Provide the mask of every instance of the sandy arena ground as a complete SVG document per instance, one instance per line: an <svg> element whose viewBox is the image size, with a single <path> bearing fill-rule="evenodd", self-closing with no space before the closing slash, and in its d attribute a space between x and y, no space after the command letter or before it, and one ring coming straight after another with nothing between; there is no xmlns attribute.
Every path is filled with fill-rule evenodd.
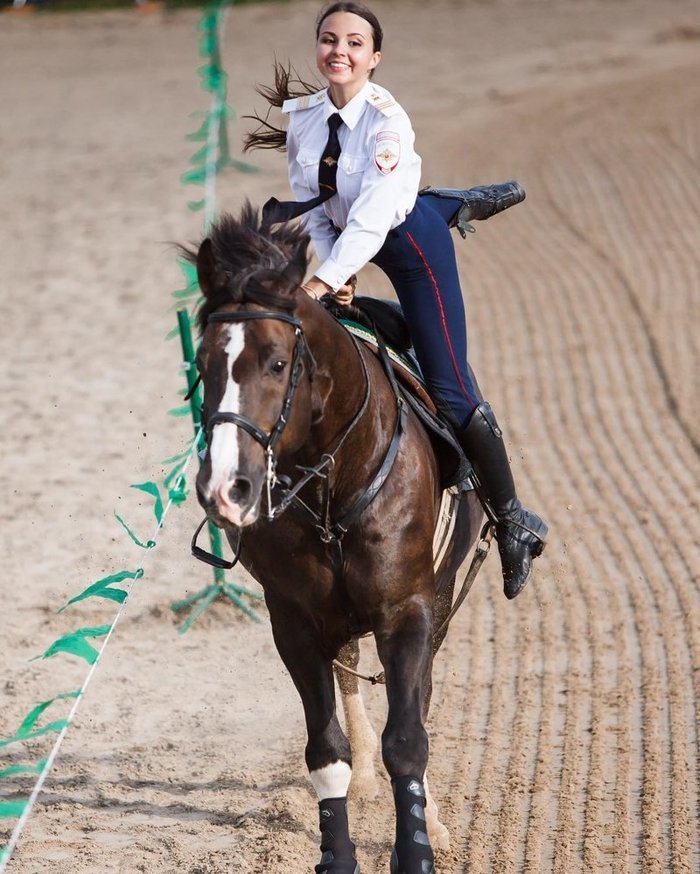
<svg viewBox="0 0 700 874"><path fill-rule="evenodd" d="M388 36L380 82L393 90L412 116L428 183L465 186L516 177L528 191L527 202L457 243L471 327L471 359L507 433L522 496L549 520L553 536L534 584L513 604L502 598L496 557L488 562L436 661L430 782L452 836L451 850L438 852L439 873L700 872L699 745L700 656L698 351L700 335L700 8L690 0L495 0L491 2L376 0ZM66 600L103 575L138 565L142 557L113 519L115 509L145 538L152 530L151 503L129 485L163 475L162 460L186 447L191 425L166 415L182 385L177 342L163 339L174 323L170 292L182 285L168 241L198 239L202 220L185 207L199 192L178 182L195 147L184 139L209 101L196 79L198 12L147 16L125 13L0 18L0 264L3 334L2 520L4 581L0 593L0 737L8 737L35 703L80 685L87 669L73 656L29 663L63 632L112 621L113 604L93 600L57 616ZM193 498L173 512L104 657L8 870L12 874L308 872L318 860L315 801L304 769L302 708L271 643L270 631L219 603L184 637L178 636L169 602L206 584L210 574L189 557L189 538L200 514ZM229 16L225 48L231 103L242 113L259 104L253 83L268 81L272 57L289 55L306 70L315 2L240 7ZM393 816L387 780L375 801L350 803L363 874L388 871ZM259 176L225 175L217 188L221 207L236 210L246 195L258 203L287 189L282 158L258 154ZM0 766L45 755L46 740L0 757ZM377 730L383 725L383 691L373 687L366 695ZM368 271L363 288L383 294L388 285ZM3 780L4 792L32 784Z"/></svg>

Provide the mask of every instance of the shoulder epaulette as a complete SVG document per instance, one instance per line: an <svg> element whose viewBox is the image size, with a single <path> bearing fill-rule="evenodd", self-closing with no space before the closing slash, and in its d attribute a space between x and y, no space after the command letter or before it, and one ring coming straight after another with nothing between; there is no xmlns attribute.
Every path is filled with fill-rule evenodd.
<svg viewBox="0 0 700 874"><path fill-rule="evenodd" d="M384 95L370 88L367 94L367 102L384 115L388 117L393 115L400 111L400 107L391 96Z"/></svg>
<svg viewBox="0 0 700 874"><path fill-rule="evenodd" d="M323 101L326 93L326 88L313 94L300 96L300 97L289 99L283 102L282 108L282 112L287 113L294 111L304 110L317 105Z"/></svg>

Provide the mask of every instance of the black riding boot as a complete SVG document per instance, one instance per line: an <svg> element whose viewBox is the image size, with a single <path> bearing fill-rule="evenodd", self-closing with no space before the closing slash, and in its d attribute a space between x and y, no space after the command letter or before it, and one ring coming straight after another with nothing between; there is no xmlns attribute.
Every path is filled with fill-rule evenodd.
<svg viewBox="0 0 700 874"><path fill-rule="evenodd" d="M466 231L475 231L468 222L485 220L506 209L523 201L526 196L525 191L517 181L513 180L505 183L483 186L479 186L468 189L435 189L430 186L422 189L419 193L427 194L461 203L448 225L451 229L457 227L462 237L466 237Z"/></svg>
<svg viewBox="0 0 700 874"><path fill-rule="evenodd" d="M467 426L458 433L461 444L477 475L479 482L478 493L488 513L496 524L496 533L504 580L504 592L507 598L511 599L517 596L529 580L533 559L540 555L545 545L548 527L535 513L523 507L516 494L509 462L500 429L489 404L483 401L476 409Z"/></svg>

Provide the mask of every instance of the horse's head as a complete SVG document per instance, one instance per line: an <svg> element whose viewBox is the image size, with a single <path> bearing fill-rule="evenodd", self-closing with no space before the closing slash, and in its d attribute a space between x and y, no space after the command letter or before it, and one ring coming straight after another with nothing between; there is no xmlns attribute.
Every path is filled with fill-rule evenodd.
<svg viewBox="0 0 700 874"><path fill-rule="evenodd" d="M216 522L245 527L258 520L264 487L273 477L277 455L296 451L307 439L313 416L313 361L305 343L304 331L296 310L311 304L299 289L307 267L308 236L295 226L273 231L259 225L257 212L246 206L240 220L224 215L191 258L195 260L204 301L199 316L202 338L197 361L204 389L203 421L207 432L207 451L197 479L198 500Z"/></svg>

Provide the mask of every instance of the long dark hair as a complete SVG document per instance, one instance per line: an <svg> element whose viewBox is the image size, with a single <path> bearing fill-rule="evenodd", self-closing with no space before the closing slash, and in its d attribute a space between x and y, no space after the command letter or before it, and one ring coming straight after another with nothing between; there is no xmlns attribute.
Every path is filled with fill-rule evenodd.
<svg viewBox="0 0 700 874"><path fill-rule="evenodd" d="M270 86L258 85L256 90L270 105L264 117L256 113L242 117L258 121L258 128L244 136L244 153L259 148L286 151L286 131L269 122L270 111L274 108L280 108L285 100L316 93L323 87L320 81L310 83L302 79L290 64L285 65L275 61L274 66L274 85ZM315 32L318 41L323 23L330 15L340 12L347 12L357 15L369 23L372 30L373 46L374 51L381 51L383 39L383 31L376 15L367 7L352 0L341 0L323 8L316 21Z"/></svg>

